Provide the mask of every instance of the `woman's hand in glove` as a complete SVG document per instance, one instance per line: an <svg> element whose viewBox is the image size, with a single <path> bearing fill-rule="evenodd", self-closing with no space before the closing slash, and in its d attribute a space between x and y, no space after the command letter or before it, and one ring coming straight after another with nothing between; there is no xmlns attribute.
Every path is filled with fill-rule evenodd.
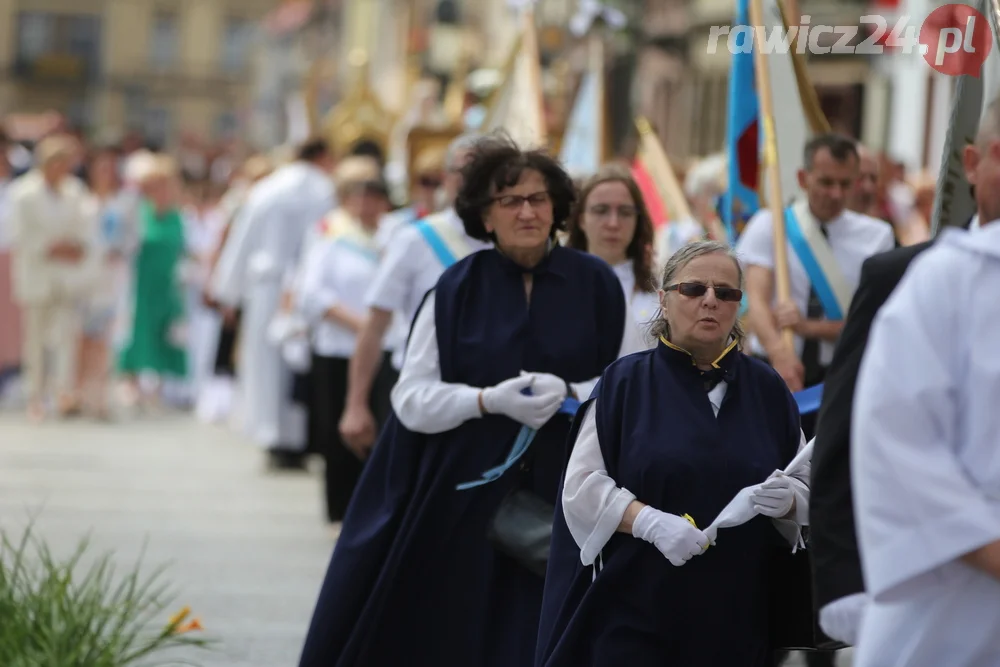
<svg viewBox="0 0 1000 667"><path fill-rule="evenodd" d="M775 473L756 491L750 496L755 511L759 514L773 518L780 519L785 517L794 509L795 501L795 494L790 480L782 474Z"/></svg>
<svg viewBox="0 0 1000 667"><path fill-rule="evenodd" d="M633 536L653 544L674 566L681 566L693 557L704 552L710 544L709 538L686 519L678 516L662 512L646 505L633 520L632 531Z"/></svg>
<svg viewBox="0 0 1000 667"><path fill-rule="evenodd" d="M552 392L526 394L522 392L526 389L531 388L536 379L534 375L528 374L509 379L493 387L483 390L481 395L482 405L487 413L503 414L532 429L539 429L557 412L565 397L565 387L560 395Z"/></svg>

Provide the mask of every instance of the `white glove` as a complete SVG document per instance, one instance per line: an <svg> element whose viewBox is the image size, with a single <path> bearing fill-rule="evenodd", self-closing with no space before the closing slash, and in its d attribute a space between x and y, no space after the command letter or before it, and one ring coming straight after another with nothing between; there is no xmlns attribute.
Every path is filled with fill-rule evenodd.
<svg viewBox="0 0 1000 667"><path fill-rule="evenodd" d="M561 395L546 393L539 395L527 395L520 392L531 387L535 380L534 375L522 375L503 382L482 392L482 404L488 413L505 415L524 425L536 430L541 428L558 410L562 403L565 395L565 388Z"/></svg>
<svg viewBox="0 0 1000 667"><path fill-rule="evenodd" d="M531 385L532 395L536 396L551 395L557 395L564 399L568 397L568 386L566 382L557 376L547 373L538 373L522 371L520 375L533 377L533 381Z"/></svg>
<svg viewBox="0 0 1000 667"><path fill-rule="evenodd" d="M674 566L681 566L691 558L704 552L710 544L709 538L686 519L678 516L662 512L646 505L638 514L633 522L632 531L633 536L653 544Z"/></svg>
<svg viewBox="0 0 1000 667"><path fill-rule="evenodd" d="M759 514L774 518L782 518L789 514L793 508L795 499L795 494L789 479L781 473L775 473L756 491L750 496L755 511Z"/></svg>
<svg viewBox="0 0 1000 667"><path fill-rule="evenodd" d="M819 623L822 630L831 638L853 646L857 645L858 634L868 605L868 596L862 592L838 599L822 607L819 614Z"/></svg>

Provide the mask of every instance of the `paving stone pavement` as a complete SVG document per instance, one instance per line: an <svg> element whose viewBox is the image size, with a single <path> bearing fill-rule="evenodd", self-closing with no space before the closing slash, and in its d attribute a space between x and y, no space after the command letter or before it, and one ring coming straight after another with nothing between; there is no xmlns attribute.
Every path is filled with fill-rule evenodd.
<svg viewBox="0 0 1000 667"><path fill-rule="evenodd" d="M167 564L169 580L178 594L176 606L189 605L208 635L221 640L214 652L195 651L180 656L202 667L295 667L334 540L322 519L320 479L314 474L265 473L261 452L226 428L203 425L182 412L135 417L118 424L105 425L79 421L29 424L19 413L0 411L0 528L16 533L35 513L37 530L57 553L68 554L89 534L96 554L111 549L122 568L133 564L145 546L144 562L150 567ZM795 655L785 667L804 667L805 661ZM849 667L849 654L838 660L838 667Z"/></svg>
<svg viewBox="0 0 1000 667"><path fill-rule="evenodd" d="M151 567L167 564L169 580L178 594L176 606L189 605L209 635L221 640L214 652L195 651L182 656L204 667L295 667L334 540L323 521L319 478L315 475L264 472L262 453L225 428L203 425L186 415L176 413L131 419L124 423L103 425L79 421L33 425L10 411L0 414L0 527L16 534L32 514L38 514L36 529L57 553L69 554L88 532L96 554L112 548L122 569L134 563L146 543L144 562Z"/></svg>

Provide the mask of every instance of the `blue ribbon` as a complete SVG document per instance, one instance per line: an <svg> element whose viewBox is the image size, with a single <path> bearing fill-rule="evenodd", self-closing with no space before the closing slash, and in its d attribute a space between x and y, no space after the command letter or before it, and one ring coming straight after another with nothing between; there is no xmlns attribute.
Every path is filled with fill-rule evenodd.
<svg viewBox="0 0 1000 667"><path fill-rule="evenodd" d="M415 224L416 227L435 254L440 262L447 268L455 263L457 259L442 238L426 219Z"/></svg>
<svg viewBox="0 0 1000 667"><path fill-rule="evenodd" d="M823 270L814 255L801 229L791 206L786 209L785 214L787 237L807 274L829 320L839 321L844 319L840 306Z"/></svg>
<svg viewBox="0 0 1000 667"><path fill-rule="evenodd" d="M519 460L527 450L538 431L523 425L516 438L513 446L505 461L501 464L483 472L479 480L463 483L456 486L456 490L466 490L488 484L497 480ZM576 414L581 404L576 398L568 397L563 402L558 412L572 416ZM526 390L521 393L530 393Z"/></svg>
<svg viewBox="0 0 1000 667"><path fill-rule="evenodd" d="M799 409L800 415L804 415L809 414L818 410L821 404L824 385L820 384L802 390L793 394Z"/></svg>

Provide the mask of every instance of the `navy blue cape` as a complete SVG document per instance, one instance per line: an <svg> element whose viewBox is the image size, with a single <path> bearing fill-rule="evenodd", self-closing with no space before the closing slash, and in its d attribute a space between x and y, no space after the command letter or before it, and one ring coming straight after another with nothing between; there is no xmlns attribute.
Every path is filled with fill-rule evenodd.
<svg viewBox="0 0 1000 667"><path fill-rule="evenodd" d="M482 472L504 461L521 425L498 414L468 421L452 431L428 436L411 432L392 414L381 434L352 499L319 598L300 663L301 667L340 667L396 665L526 667L533 662L544 580L493 549L486 536L489 524L504 495L516 488L530 488L554 505L561 477L570 418L559 414L540 429L530 449L531 466L513 468L493 484L458 492L455 485L480 478ZM489 388L524 371L550 372L571 383L596 378L618 356L625 326L626 304L620 284L612 270L598 258L557 245L535 270L530 304L526 301L522 270L493 249L472 254L445 271L435 289L435 317L442 381Z"/></svg>
<svg viewBox="0 0 1000 667"><path fill-rule="evenodd" d="M759 516L743 526L720 530L715 547L676 568L651 543L617 532L603 549L597 567L581 565L580 550L567 529L560 502L556 515L536 659L539 667L594 667L619 664L634 667L770 667L773 659L769 638L769 595L777 554L791 550L768 518ZM708 526L741 488L764 481L774 470L784 468L797 452L800 441L799 412L784 382L769 366L734 349L719 362L728 388L717 418L714 414L701 375L688 354L660 343L655 349L627 356L608 368L592 398L602 453L610 476L644 503L671 514L690 514L699 526ZM571 449L578 423L569 440Z"/></svg>

